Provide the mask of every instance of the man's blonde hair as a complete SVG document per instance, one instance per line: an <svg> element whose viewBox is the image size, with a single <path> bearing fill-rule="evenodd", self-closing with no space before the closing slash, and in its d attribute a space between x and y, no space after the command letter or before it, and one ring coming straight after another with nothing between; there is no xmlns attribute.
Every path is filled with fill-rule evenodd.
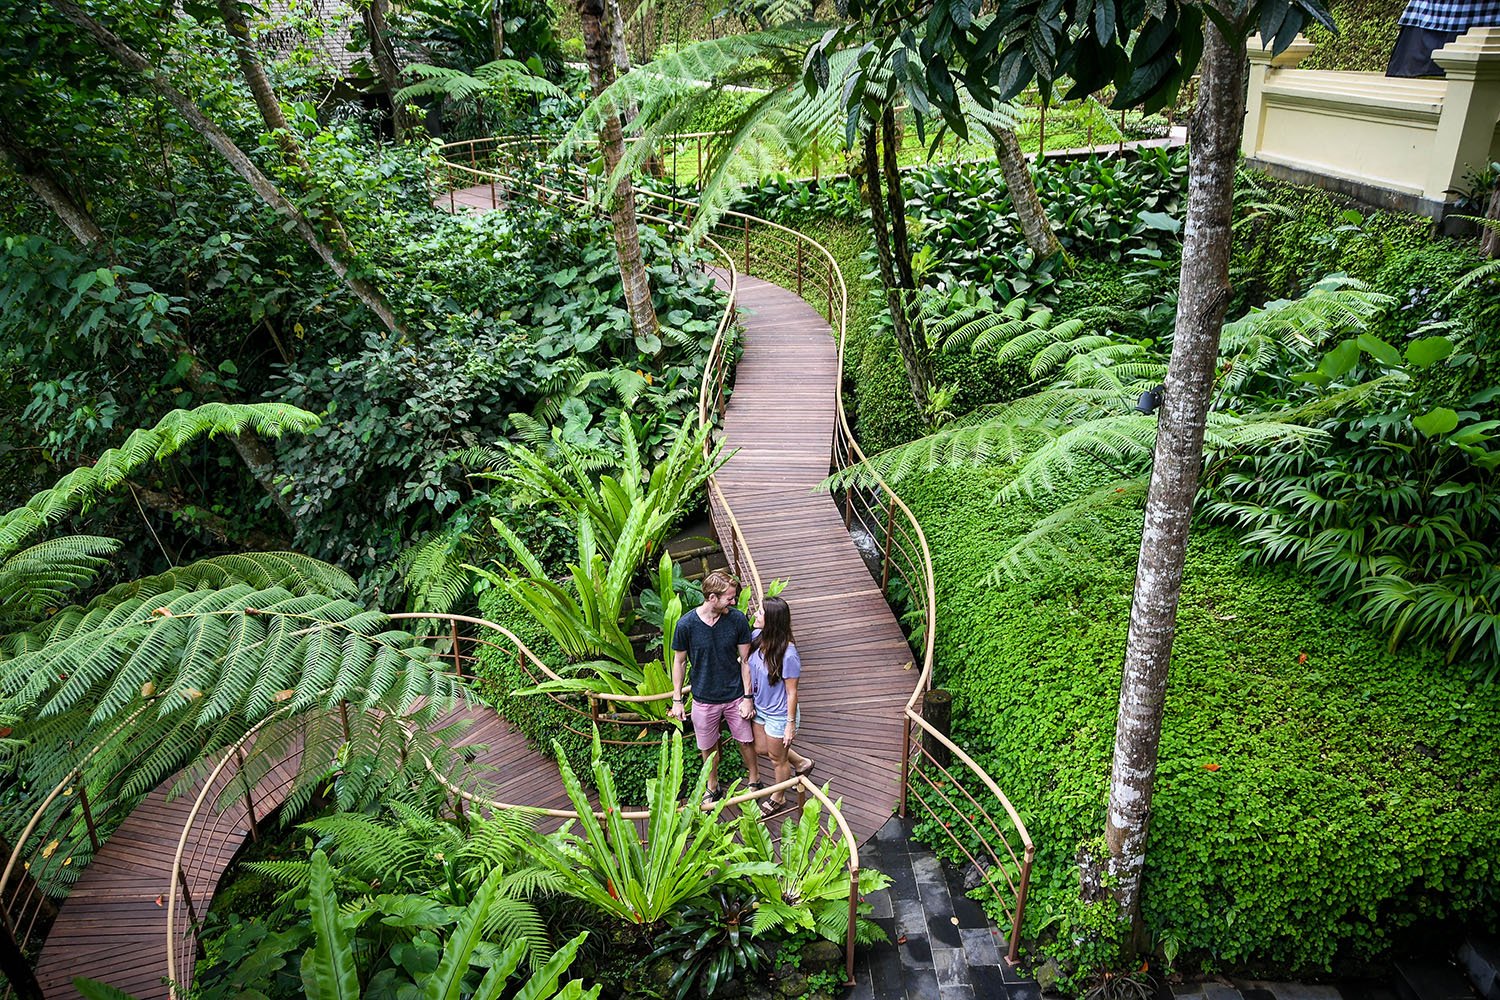
<svg viewBox="0 0 1500 1000"><path fill-rule="evenodd" d="M705 577L702 588L705 596L715 596L726 593L733 592L737 593L741 589L738 581L729 573L722 571L715 571L710 573Z"/></svg>

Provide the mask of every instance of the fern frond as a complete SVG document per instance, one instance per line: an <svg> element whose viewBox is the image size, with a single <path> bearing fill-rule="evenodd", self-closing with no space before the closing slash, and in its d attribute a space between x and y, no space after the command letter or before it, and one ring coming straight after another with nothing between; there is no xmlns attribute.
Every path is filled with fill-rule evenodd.
<svg viewBox="0 0 1500 1000"><path fill-rule="evenodd" d="M70 535L41 542L0 560L0 635L34 620L46 610L62 604L70 594L87 588L109 563L109 558L119 550L121 543L116 540L98 536Z"/></svg>
<svg viewBox="0 0 1500 1000"><path fill-rule="evenodd" d="M177 452L200 437L253 431L262 437L276 437L287 432L307 432L319 424L317 415L285 404L273 403L241 404L207 403L190 410L175 410L165 415L152 429L135 429L119 447L105 451L93 465L74 469L50 488L34 495L24 506L0 514L0 556L9 556L31 538L75 511L87 509L98 497L118 487L136 469Z"/></svg>

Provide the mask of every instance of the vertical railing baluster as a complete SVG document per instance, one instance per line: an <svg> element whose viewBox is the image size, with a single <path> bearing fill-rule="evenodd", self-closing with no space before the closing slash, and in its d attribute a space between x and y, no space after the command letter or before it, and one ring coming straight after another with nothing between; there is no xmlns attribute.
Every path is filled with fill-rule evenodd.
<svg viewBox="0 0 1500 1000"><path fill-rule="evenodd" d="M95 854L100 850L100 842L87 793L86 782L80 773L76 786L79 792L80 802L84 816L89 839Z"/></svg>
<svg viewBox="0 0 1500 1000"><path fill-rule="evenodd" d="M885 525L885 535L884 554L881 585L883 595L888 597L888 587L891 563L891 547L893 532L895 508L895 498L893 494L888 506L888 512Z"/></svg>
<svg viewBox="0 0 1500 1000"><path fill-rule="evenodd" d="M244 796L249 822L249 828L252 841L258 843L258 823L255 810L251 787L245 768L245 761L240 748L236 745L235 754L239 776L243 786Z"/></svg>
<svg viewBox="0 0 1500 1000"><path fill-rule="evenodd" d="M450 622L450 637L452 644L452 657L454 664L456 676L463 678L462 658L460 652L460 641L456 622Z"/></svg>

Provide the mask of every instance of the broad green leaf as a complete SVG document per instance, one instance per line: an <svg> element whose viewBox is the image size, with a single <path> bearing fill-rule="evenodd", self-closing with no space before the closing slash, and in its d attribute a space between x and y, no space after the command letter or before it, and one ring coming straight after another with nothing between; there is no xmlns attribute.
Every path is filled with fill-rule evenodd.
<svg viewBox="0 0 1500 1000"><path fill-rule="evenodd" d="M1319 366L1318 371L1329 378L1337 378L1349 372L1357 362L1359 353L1359 345L1355 339L1350 339L1343 342L1329 352L1323 359Z"/></svg>
<svg viewBox="0 0 1500 1000"><path fill-rule="evenodd" d="M1446 337L1434 336L1415 340L1406 348L1406 361L1419 368L1425 368L1451 355L1454 349L1452 342Z"/></svg>
<svg viewBox="0 0 1500 1000"><path fill-rule="evenodd" d="M1415 428L1426 436L1431 437L1447 434L1456 428L1458 424L1458 416L1456 412L1446 407L1437 407L1425 414L1413 417L1412 422Z"/></svg>
<svg viewBox="0 0 1500 1000"><path fill-rule="evenodd" d="M309 1000L359 1000L360 988L347 931L341 923L338 902L333 890L331 869L326 853L319 849L311 856L309 875L309 914L314 934L314 946L305 953L301 967L304 989Z"/></svg>
<svg viewBox="0 0 1500 1000"><path fill-rule="evenodd" d="M1369 334L1360 334L1357 339L1358 347L1383 363L1392 366L1398 366L1401 362L1401 355L1394 347L1379 338Z"/></svg>

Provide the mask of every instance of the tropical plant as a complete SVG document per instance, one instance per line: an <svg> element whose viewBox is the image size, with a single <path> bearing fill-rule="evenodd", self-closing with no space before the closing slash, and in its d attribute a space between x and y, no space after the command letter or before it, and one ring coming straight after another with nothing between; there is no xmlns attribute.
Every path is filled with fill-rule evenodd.
<svg viewBox="0 0 1500 1000"><path fill-rule="evenodd" d="M573 820L555 835L534 837L529 848L538 863L552 870L563 882L561 891L590 905L602 915L643 930L653 927L688 901L702 897L716 886L753 875L772 873L774 864L747 860L745 849L735 842L729 828L718 821L728 799L702 810L697 807L707 789L708 773L705 765L683 804L679 801L684 775L681 733L662 736L656 776L646 787L648 818L644 838L624 815L611 766L603 760L597 731L591 769L598 795L597 811L555 740L554 745L566 791L578 815L580 834L572 832Z"/></svg>
<svg viewBox="0 0 1500 1000"><path fill-rule="evenodd" d="M1158 391L1168 368L1161 346L1129 342L1086 330L1077 322L1025 321L1024 307L1007 306L991 313L960 312L952 322L960 339L975 337L974 349L989 349L1006 333L1013 335L997 349L1000 361L1027 361L1029 374L1046 386L1039 393L980 409L929 437L871 456L868 468L858 466L830 478L829 484L873 481L872 470L891 483L935 468L1003 461L1015 465L1015 474L998 498L1001 503L1063 488L1081 470L1109 469L1111 481L1060 506L1001 554L995 576L1028 576L1060 561L1088 559L1095 514L1102 507L1141 497L1156 439L1157 423L1136 411L1140 399ZM1352 342L1372 339L1360 331L1393 300L1344 277L1321 282L1299 300L1273 302L1225 326L1214 406L1206 420L1205 449L1212 469L1244 451L1263 452L1282 445L1292 449L1328 439L1319 422L1331 412L1384 390L1389 382L1379 377L1330 392L1306 392L1294 403L1285 397L1290 371L1313 367L1319 348L1341 332L1353 334Z"/></svg>
<svg viewBox="0 0 1500 1000"><path fill-rule="evenodd" d="M555 430L546 450L508 442L500 444L511 462L508 466L483 476L509 485L519 503L552 505L570 520L586 518L599 545L613 556L632 517L656 526L644 540L644 556L655 557L672 525L693 504L707 480L729 459L721 444L709 447L713 427L697 425L696 415L685 418L672 436L665 456L646 473L635 424L626 412L619 417L621 452L617 467L599 476L604 459L597 451L576 446Z"/></svg>
<svg viewBox="0 0 1500 1000"><path fill-rule="evenodd" d="M1380 408L1338 413L1324 425L1330 433L1319 450L1240 457L1209 486L1207 515L1235 524L1243 532L1249 558L1262 562L1292 561L1321 579L1329 596L1359 608L1364 617L1388 631L1392 650L1413 636L1445 648L1448 661L1467 659L1485 680L1500 675L1500 578L1495 568L1500 539L1500 500L1493 491L1493 472L1500 467L1500 451L1492 450L1500 387L1475 388L1463 372L1475 362L1442 335L1414 339L1403 352L1363 334L1340 343L1302 380L1324 385L1357 380L1366 369L1388 382Z"/></svg>
<svg viewBox="0 0 1500 1000"><path fill-rule="evenodd" d="M50 488L31 497L23 506L0 514L0 637L39 621L45 611L60 608L69 596L83 591L95 581L122 544L114 539L88 535L71 535L37 542L42 533L76 512L86 511L108 493L130 484L130 477L145 465L162 460L204 437L252 432L269 439L290 432L306 432L319 425L317 416L284 404L209 404L168 413L153 428L133 430L120 447L107 450L92 465L73 470Z"/></svg>
<svg viewBox="0 0 1500 1000"><path fill-rule="evenodd" d="M675 966L665 986L679 1000L685 1000L696 985L704 996L712 996L719 985L760 969L767 961L766 948L752 937L750 926L758 911L756 896L742 889L721 887L715 889L704 899L687 904L667 917L666 926L655 937L656 947L648 958L670 958Z"/></svg>
<svg viewBox="0 0 1500 1000"><path fill-rule="evenodd" d="M399 102L408 102L427 97L436 97L459 103L467 102L491 91L523 93L546 97L562 97L566 93L550 81L534 72L533 67L513 59L499 59L477 66L471 73L456 68L419 63L407 66L404 71L418 78L418 82L403 87L393 98Z"/></svg>
<svg viewBox="0 0 1500 1000"><path fill-rule="evenodd" d="M551 954L550 936L532 897L556 889L556 877L530 863L524 848L534 817L524 810L500 810L487 817L471 814L459 822L434 816L432 810L387 798L375 814L338 812L299 824L338 869L340 885L353 897L341 907L346 915L357 918L363 953L379 955L406 941L414 928L440 929L492 882L492 899L481 924L486 940L525 942L524 954L536 968ZM248 862L243 868L287 887L279 899L280 905L304 910L313 866L303 861Z"/></svg>
<svg viewBox="0 0 1500 1000"><path fill-rule="evenodd" d="M434 969L415 979L390 967L380 986L393 990L405 985L426 1000L456 1000L467 995L475 1000L496 1000L513 988L509 981L526 954L529 942L522 937L511 941L502 949L494 942L488 919L504 874L499 868L485 878L449 931ZM314 851L309 865L308 904L314 944L302 957L301 973L308 998L357 998L361 996L361 976L352 942L356 926L365 918L342 911L334 889L335 874L324 851ZM532 1000L591 1000L599 995L599 985L586 990L579 980L570 981L559 989L558 984L587 935L585 931L562 946L514 994ZM476 978L472 970L477 967L486 970Z"/></svg>
<svg viewBox="0 0 1500 1000"><path fill-rule="evenodd" d="M391 627L387 617L360 604L353 580L336 568L296 553L252 553L209 558L113 586L83 604L57 606L95 580L112 540L70 535L23 547L46 528L126 482L133 471L205 434L255 427L267 435L316 423L310 414L280 405L238 406L214 404L173 414L33 497L26 505L0 515L0 551L5 581L8 634L0 635L0 703L24 746L14 764L32 789L49 790L88 747L99 747L90 763L96 774L112 774L122 801L142 793L179 768L260 728L251 756L258 761L303 746L294 803L305 801L337 759L352 773L392 775L407 758L449 767L429 734L409 731L401 720L423 698L419 718L428 719L464 690L421 639ZM366 802L368 782L348 780L340 787L340 801ZM347 723L329 722L328 712L345 702L379 714L352 713Z"/></svg>
<svg viewBox="0 0 1500 1000"><path fill-rule="evenodd" d="M747 810L740 815L739 836L750 858L775 867L747 877L758 901L751 932L758 937L777 932L808 931L841 945L847 939L850 885L848 844L840 837L829 835L822 828L821 801L811 796L799 812L783 821L780 837L773 840L766 821ZM864 945L886 940L884 930L866 916L873 911L871 905L860 901L856 918L856 940ZM890 885L890 877L872 867L860 869L856 891L860 898Z"/></svg>

